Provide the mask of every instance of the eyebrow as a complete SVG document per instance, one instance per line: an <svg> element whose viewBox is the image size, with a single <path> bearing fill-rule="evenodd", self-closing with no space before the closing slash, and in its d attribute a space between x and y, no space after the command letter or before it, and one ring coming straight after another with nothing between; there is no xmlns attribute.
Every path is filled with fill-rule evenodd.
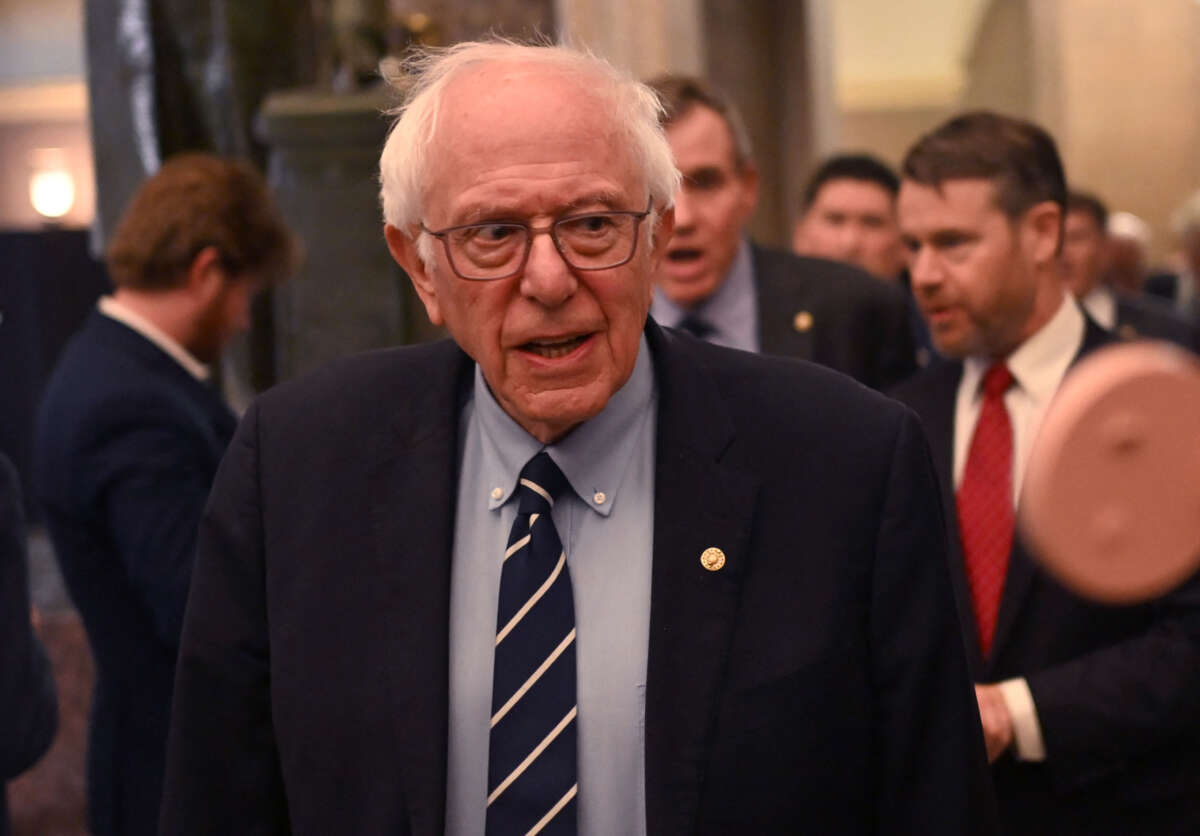
<svg viewBox="0 0 1200 836"><path fill-rule="evenodd" d="M581 209L599 206L610 211L627 210L625 196L617 192L606 190L583 195L572 200L561 206L551 214L556 216L571 214ZM490 219L498 221L526 222L529 218L518 213L510 206L503 206L496 204L480 204L470 208L455 225L469 224Z"/></svg>

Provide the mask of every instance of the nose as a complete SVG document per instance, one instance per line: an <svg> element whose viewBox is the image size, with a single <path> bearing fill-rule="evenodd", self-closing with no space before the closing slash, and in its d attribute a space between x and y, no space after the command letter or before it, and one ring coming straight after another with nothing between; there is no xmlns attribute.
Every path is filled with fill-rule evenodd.
<svg viewBox="0 0 1200 836"><path fill-rule="evenodd" d="M849 223L843 226L841 233L840 240L841 252L844 257L854 257L860 254L862 246L862 231L857 225Z"/></svg>
<svg viewBox="0 0 1200 836"><path fill-rule="evenodd" d="M922 246L909 251L908 264L912 287L916 290L928 287L933 287L941 281L942 276L941 267L932 248Z"/></svg>
<svg viewBox="0 0 1200 836"><path fill-rule="evenodd" d="M520 280L520 290L523 295L537 301L545 307L553 308L564 304L575 292L578 286L578 280L555 246L548 230L538 230L533 236L529 255Z"/></svg>

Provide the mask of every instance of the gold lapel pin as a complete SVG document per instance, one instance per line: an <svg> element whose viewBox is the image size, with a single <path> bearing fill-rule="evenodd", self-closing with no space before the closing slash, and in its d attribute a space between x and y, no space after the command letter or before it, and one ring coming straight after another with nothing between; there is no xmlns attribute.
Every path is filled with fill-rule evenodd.
<svg viewBox="0 0 1200 836"><path fill-rule="evenodd" d="M793 321L793 326L796 331L802 333L809 331L812 327L814 323L812 314L805 309L795 314Z"/></svg>
<svg viewBox="0 0 1200 836"><path fill-rule="evenodd" d="M713 572L718 571L723 568L726 562L726 558L725 554L720 548L714 547L709 547L703 551L700 557L701 565L707 570Z"/></svg>
<svg viewBox="0 0 1200 836"><path fill-rule="evenodd" d="M1120 339L1128 341L1137 339L1139 336L1138 332L1135 327L1127 323L1119 326L1117 330L1117 333Z"/></svg>

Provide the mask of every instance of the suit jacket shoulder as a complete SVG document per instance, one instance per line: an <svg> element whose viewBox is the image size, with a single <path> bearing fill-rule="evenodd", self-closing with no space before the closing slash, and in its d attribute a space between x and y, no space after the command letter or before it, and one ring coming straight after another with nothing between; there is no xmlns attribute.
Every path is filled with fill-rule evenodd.
<svg viewBox="0 0 1200 836"><path fill-rule="evenodd" d="M1200 329L1176 313L1174 309L1157 298L1149 296L1141 297L1118 296L1116 332L1118 337L1125 339L1146 338L1170 341L1193 352L1200 347Z"/></svg>
<svg viewBox="0 0 1200 836"><path fill-rule="evenodd" d="M908 305L902 290L849 265L824 259L810 258L756 246L753 250L755 275L758 289L761 345L764 353L808 359L845 373L874 388L883 389L909 376L915 369L915 346L909 323Z"/></svg>

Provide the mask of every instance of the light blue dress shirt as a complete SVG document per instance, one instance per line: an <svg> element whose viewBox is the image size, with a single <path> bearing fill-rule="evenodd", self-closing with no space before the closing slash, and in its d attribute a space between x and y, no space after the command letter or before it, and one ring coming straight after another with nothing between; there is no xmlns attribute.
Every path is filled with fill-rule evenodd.
<svg viewBox="0 0 1200 836"><path fill-rule="evenodd" d="M723 282L713 294L689 311L677 305L656 287L650 313L657 322L668 327L677 327L681 320L689 313L709 323L716 330L705 338L711 342L728 347L758 353L760 349L758 299L753 268L752 250L747 240L743 239Z"/></svg>
<svg viewBox="0 0 1200 836"><path fill-rule="evenodd" d="M576 616L580 835L645 834L644 706L649 632L657 394L649 350L643 336L633 374L601 413L546 448L573 488L555 503L552 515L566 554L571 576ZM472 836L484 833L493 657L502 556L516 512L515 490L520 470L544 446L520 427L497 403L476 367L474 392L461 417L463 431L451 583L447 835Z"/></svg>

